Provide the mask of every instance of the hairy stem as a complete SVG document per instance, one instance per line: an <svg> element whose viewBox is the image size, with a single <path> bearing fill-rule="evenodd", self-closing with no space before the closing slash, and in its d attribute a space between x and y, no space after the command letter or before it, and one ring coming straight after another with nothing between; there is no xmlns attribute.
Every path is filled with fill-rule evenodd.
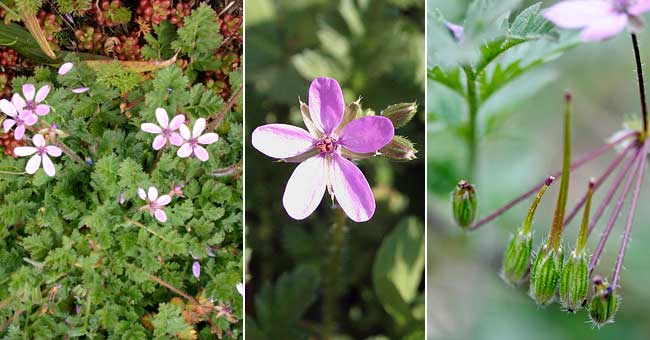
<svg viewBox="0 0 650 340"><path fill-rule="evenodd" d="M471 66L464 66L463 69L466 75L467 85L467 99L468 107L469 123L466 140L468 151L468 170L470 181L473 180L476 172L477 148L477 125L478 103L475 74Z"/></svg>
<svg viewBox="0 0 650 340"><path fill-rule="evenodd" d="M644 161L648 150L649 141L647 138L642 148L639 165L636 176L635 190L634 189L626 224L625 230L613 276L612 283L612 287L616 288L620 276L620 272L629 240L632 225L637 205L643 178L646 161Z"/></svg>
<svg viewBox="0 0 650 340"><path fill-rule="evenodd" d="M338 313L337 301L338 297L337 288L340 275L341 256L346 232L345 227L346 215L339 206L332 231L331 250L327 271L325 274L327 279L324 294L324 321L322 339L329 340L333 338L336 325L336 317Z"/></svg>
<svg viewBox="0 0 650 340"><path fill-rule="evenodd" d="M636 144L632 143L626 147L624 151L619 154L610 164L602 174L595 180L593 190L596 191L604 181L606 181L608 178L620 164L625 157L629 152L631 150L636 147ZM588 191L575 206L568 215L565 220L564 223L565 226L569 224L583 206L587 199Z"/></svg>
<svg viewBox="0 0 650 340"><path fill-rule="evenodd" d="M639 46L636 34L632 33L631 35L632 39L633 47L635 55L635 59L637 72L637 76L639 85L639 91L641 104L643 123L643 130L646 135L648 131L647 112L647 103L646 99L644 78L643 71L643 67L641 59Z"/></svg>
<svg viewBox="0 0 650 340"><path fill-rule="evenodd" d="M627 178L620 196L613 210L607 225L603 233L591 260L589 273L591 274L597 265L607 240L619 215L623 205L624 205L625 199L631 187L632 182L640 167L639 163L643 163L644 155L641 152L637 153L632 171Z"/></svg>
<svg viewBox="0 0 650 340"><path fill-rule="evenodd" d="M535 186L519 196L515 198L503 206L487 216L476 222L468 230L474 230L490 222L504 213L519 203L535 193L544 185L545 180ZM580 158L572 164L570 170L572 171L576 170L585 164L595 159L623 141L633 137L638 136L638 132L634 131L627 134L609 143L603 145ZM557 171L550 175L556 178L561 177L561 171Z"/></svg>

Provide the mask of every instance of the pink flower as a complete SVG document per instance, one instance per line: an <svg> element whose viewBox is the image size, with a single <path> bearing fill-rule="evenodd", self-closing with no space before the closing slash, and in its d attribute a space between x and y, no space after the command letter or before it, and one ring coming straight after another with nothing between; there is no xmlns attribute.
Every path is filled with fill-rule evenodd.
<svg viewBox="0 0 650 340"><path fill-rule="evenodd" d="M32 126L38 121L38 117L32 113L27 111L23 111L15 106L15 104L3 98L0 102L0 110L10 117L4 120L3 125L4 133L8 132L11 128L15 126L15 130L14 135L17 140L21 140L24 135L26 126Z"/></svg>
<svg viewBox="0 0 650 340"><path fill-rule="evenodd" d="M180 126L180 133L185 142L183 143L177 152L177 155L182 158L188 157L192 155L196 156L200 160L204 162L209 159L209 155L206 149L198 144L207 145L217 142L219 138L218 134L214 133L210 133L202 134L206 125L205 119L199 118L195 123L191 135L190 132L189 127L184 124Z"/></svg>
<svg viewBox="0 0 650 340"><path fill-rule="evenodd" d="M54 157L61 157L62 151L59 147L52 145L47 145L44 137L40 134L35 134L32 139L34 147L25 146L21 147L17 147L13 150L16 155L21 157L33 155L26 164L26 172L33 175L40 167L42 161L44 171L48 176L53 177L55 174L55 168L48 155Z"/></svg>
<svg viewBox="0 0 650 340"><path fill-rule="evenodd" d="M200 263L198 261L194 261L192 267L192 272L194 276L198 279L200 277L201 269Z"/></svg>
<svg viewBox="0 0 650 340"><path fill-rule="evenodd" d="M73 67L74 64L70 62L65 62L67 63L62 64L60 68L58 70L58 74L60 75L64 75L68 73Z"/></svg>
<svg viewBox="0 0 650 340"><path fill-rule="evenodd" d="M640 15L650 10L650 0L608 0L604 1L594 0L567 0L559 3L545 10L544 17L558 26L565 29L583 29L581 33L581 39L584 41L593 41L604 40L612 37L624 30L626 26L630 27L633 32L643 25Z"/></svg>
<svg viewBox="0 0 650 340"><path fill-rule="evenodd" d="M87 87L79 87L81 88L76 88L71 90L71 92L75 93L76 94L80 94L88 91L90 89Z"/></svg>
<svg viewBox="0 0 650 340"><path fill-rule="evenodd" d="M341 126L345 109L344 98L340 87L336 80L328 78L317 78L311 84L309 92L309 112L311 118L305 117L307 126L315 126L311 133L301 128L283 124L269 124L256 128L252 135L252 143L255 148L268 156L293 162L297 161L301 162L295 170L287 183L283 198L283 204L288 214L293 218L299 220L306 218L317 208L327 188L350 219L356 222L368 221L373 215L376 207L374 197L368 182L358 167L343 155L352 153L365 154L375 153L390 142L394 135L393 123L387 117L375 116L361 117Z"/></svg>
<svg viewBox="0 0 650 340"><path fill-rule="evenodd" d="M157 108L155 112L159 126L151 123L144 123L141 125L141 129L146 132L159 135L154 138L152 146L154 150L160 150L166 145L168 141L175 146L180 146L184 141L180 134L176 132L185 121L185 117L181 114L175 116L170 123L168 114L166 110L162 108Z"/></svg>
<svg viewBox="0 0 650 340"><path fill-rule="evenodd" d="M46 98L49 93L50 89L49 85L43 85L37 93L33 84L23 84L23 91L24 99L17 93L12 97L12 101L18 110L21 110L27 112L34 113L41 116L47 115L50 111L50 106L40 103Z"/></svg>
<svg viewBox="0 0 650 340"><path fill-rule="evenodd" d="M167 221L167 215L163 210L164 206L165 206L171 202L171 196L167 195L158 196L158 192L155 187L151 186L146 194L144 188L138 188L138 195L141 199L146 201L148 204L140 208L140 210L148 210L152 216L153 216L159 221L163 223Z"/></svg>

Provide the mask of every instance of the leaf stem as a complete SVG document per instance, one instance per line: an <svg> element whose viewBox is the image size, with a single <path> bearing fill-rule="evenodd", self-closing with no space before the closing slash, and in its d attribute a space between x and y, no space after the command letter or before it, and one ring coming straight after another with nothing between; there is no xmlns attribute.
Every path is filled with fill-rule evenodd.
<svg viewBox="0 0 650 340"><path fill-rule="evenodd" d="M647 153L650 140L646 139L643 145L639 159L639 164L636 176L636 180L635 187L632 198L626 223L626 226L614 273L612 281L612 287L616 288L620 276L620 272L629 240L632 225L641 189L645 166L646 162L644 160Z"/></svg>
<svg viewBox="0 0 650 340"><path fill-rule="evenodd" d="M467 85L467 93L466 100L467 98L469 120L466 140L468 151L468 171L470 180L474 180L476 170L477 148L477 125L478 103L475 74L471 66L467 65L463 67L463 69L466 75Z"/></svg>
<svg viewBox="0 0 650 340"><path fill-rule="evenodd" d="M331 340L335 331L338 308L337 304L338 294L338 279L340 276L341 255L346 233L345 223L346 221L346 215L342 209L338 207L336 212L335 221L333 225L331 239L331 252L325 275L327 279L324 294L324 318L322 336L322 340Z"/></svg>
<svg viewBox="0 0 650 340"><path fill-rule="evenodd" d="M643 163L644 156L639 149L639 152L635 155L635 160L632 172L629 175L624 185L623 189L611 215L607 225L595 250L591 260L589 273L591 274L598 263L606 242L610 234L622 208L625 202L625 199L631 187L632 182L640 167L639 163Z"/></svg>
<svg viewBox="0 0 650 340"><path fill-rule="evenodd" d="M639 91L641 104L643 123L643 129L645 135L648 131L647 110L647 103L646 99L644 78L643 71L643 67L641 59L639 46L636 34L632 33L631 35L635 57L636 66L638 82L639 86Z"/></svg>
<svg viewBox="0 0 650 340"><path fill-rule="evenodd" d="M231 97L226 104L226 106L215 116L212 115L207 119L212 121L207 125L206 131L212 131L217 128L223 119L225 115L234 105L237 101L241 94L243 90L243 84Z"/></svg>

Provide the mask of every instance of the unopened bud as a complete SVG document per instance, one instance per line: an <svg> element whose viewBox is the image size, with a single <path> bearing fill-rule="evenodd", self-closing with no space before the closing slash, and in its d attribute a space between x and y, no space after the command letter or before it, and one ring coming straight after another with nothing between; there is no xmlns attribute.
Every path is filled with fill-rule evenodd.
<svg viewBox="0 0 650 340"><path fill-rule="evenodd" d="M564 265L561 276L559 286L559 290L560 302L567 311L572 313L582 308L586 302L589 280L588 274L589 274L587 257L584 253L578 254L574 251L571 255L571 257Z"/></svg>
<svg viewBox="0 0 650 340"><path fill-rule="evenodd" d="M532 250L532 232L525 232L520 230L517 234L512 236L508 245L504 256L501 274L502 279L507 283L514 286L520 283L523 279L530 265Z"/></svg>
<svg viewBox="0 0 650 340"><path fill-rule="evenodd" d="M589 312L591 320L596 327L601 327L606 324L613 322L614 316L618 309L619 298L612 287L606 280L598 276L593 279L595 293L589 305Z"/></svg>
<svg viewBox="0 0 650 340"><path fill-rule="evenodd" d="M452 204L453 216L457 224L464 228L471 225L477 216L477 202L476 193L473 185L464 180L461 180L452 194Z"/></svg>
<svg viewBox="0 0 650 340"><path fill-rule="evenodd" d="M361 109L360 103L360 99L357 99L359 100L349 103L345 109L343 117L341 122L337 130L340 131L349 123L353 120L357 118Z"/></svg>
<svg viewBox="0 0 650 340"><path fill-rule="evenodd" d="M416 113L418 107L416 103L401 103L388 106L387 108L383 110L381 114L391 120L395 128L399 128L409 123Z"/></svg>
<svg viewBox="0 0 650 340"><path fill-rule="evenodd" d="M392 140L389 143L379 150L379 154L380 153L385 156L394 160L401 161L408 161L413 160L417 158L416 153L418 152L415 148L413 143L405 137L399 136L394 136Z"/></svg>
<svg viewBox="0 0 650 340"><path fill-rule="evenodd" d="M529 293L535 302L541 305L545 305L553 301L562 269L563 259L563 253L561 248L555 249L550 247L545 243L540 250L532 265L531 270Z"/></svg>

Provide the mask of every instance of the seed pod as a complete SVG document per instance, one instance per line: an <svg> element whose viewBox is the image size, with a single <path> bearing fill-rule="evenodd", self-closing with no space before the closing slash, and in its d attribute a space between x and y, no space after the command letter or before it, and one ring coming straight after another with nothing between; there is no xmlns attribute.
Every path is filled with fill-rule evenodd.
<svg viewBox="0 0 650 340"><path fill-rule="evenodd" d="M564 265L561 276L559 286L559 294L561 303L567 311L573 313L581 308L586 302L589 280L588 273L589 273L586 254L578 254L574 251L571 255L571 257Z"/></svg>
<svg viewBox="0 0 650 340"><path fill-rule="evenodd" d="M477 212L477 202L476 193L473 185L464 180L461 180L452 194L452 203L453 217L458 225L464 228L470 226L476 218Z"/></svg>
<svg viewBox="0 0 650 340"><path fill-rule="evenodd" d="M393 160L402 161L408 161L416 159L416 153L418 152L415 148L412 142L406 138L401 136L394 136L392 140L385 146L379 150L379 153Z"/></svg>
<svg viewBox="0 0 650 340"><path fill-rule="evenodd" d="M529 267L532 253L532 233L520 230L517 234L512 236L505 252L501 273L501 278L507 283L514 286L520 283L523 279Z"/></svg>
<svg viewBox="0 0 650 340"><path fill-rule="evenodd" d="M401 103L388 106L387 108L383 110L381 114L391 120L395 128L399 128L409 123L416 113L418 107L416 103Z"/></svg>
<svg viewBox="0 0 650 340"><path fill-rule="evenodd" d="M550 247L545 243L540 250L533 263L531 270L529 293L535 302L541 305L546 305L553 301L562 269L563 259L563 252L561 246L557 249Z"/></svg>
<svg viewBox="0 0 650 340"><path fill-rule="evenodd" d="M596 276L593 281L595 293L589 305L589 310L590 318L594 325L599 328L608 323L612 323L614 320L614 316L618 309L619 297L615 293L613 288L607 282L607 281L599 276Z"/></svg>

